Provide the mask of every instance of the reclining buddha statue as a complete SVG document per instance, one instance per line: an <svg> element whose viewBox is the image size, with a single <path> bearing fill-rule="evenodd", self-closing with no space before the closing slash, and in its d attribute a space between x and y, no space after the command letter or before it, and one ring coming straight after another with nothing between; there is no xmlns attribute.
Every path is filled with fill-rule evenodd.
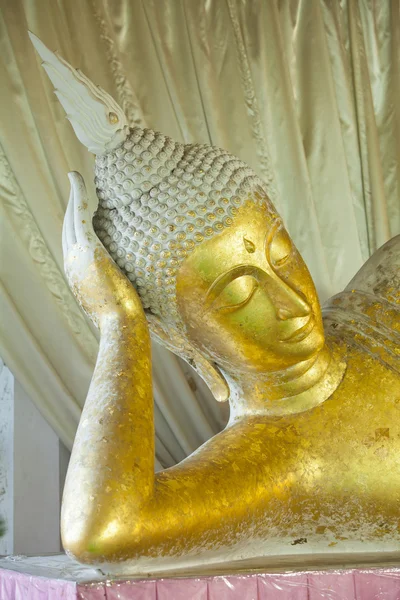
<svg viewBox="0 0 400 600"><path fill-rule="evenodd" d="M274 557L351 556L379 552L381 556L400 556L400 236L391 240L370 258L346 289L321 308L311 276L269 198L268 188L249 167L226 151L204 144L181 144L148 129L131 128L116 101L32 36L33 42L78 138L96 155L95 173L98 207L92 222L82 176L70 172L71 194L64 222L63 247L67 280L80 305L100 331L100 346L96 366L75 440L63 496L62 535L65 550L77 560L116 574L160 573L168 570L271 565ZM231 403L228 426L177 466L154 473L154 433L150 335L194 366L218 400Z"/></svg>

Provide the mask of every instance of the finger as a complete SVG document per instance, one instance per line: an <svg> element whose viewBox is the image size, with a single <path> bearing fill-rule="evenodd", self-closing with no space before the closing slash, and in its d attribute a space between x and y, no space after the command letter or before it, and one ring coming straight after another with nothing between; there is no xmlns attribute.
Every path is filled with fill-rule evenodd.
<svg viewBox="0 0 400 600"><path fill-rule="evenodd" d="M78 243L84 243L88 241L88 232L92 232L92 228L88 204L88 195L83 177L78 172L70 172L69 177L74 190L74 206L73 210L75 235Z"/></svg>
<svg viewBox="0 0 400 600"><path fill-rule="evenodd" d="M64 224L63 229L64 233L65 253L67 254L76 242L76 238L74 230L73 214L74 194L74 190L72 186L71 188L70 195L64 219Z"/></svg>

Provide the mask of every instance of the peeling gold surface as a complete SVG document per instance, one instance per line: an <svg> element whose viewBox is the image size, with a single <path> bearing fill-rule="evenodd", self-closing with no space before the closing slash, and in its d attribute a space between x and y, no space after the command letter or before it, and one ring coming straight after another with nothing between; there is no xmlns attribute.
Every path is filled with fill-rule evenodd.
<svg viewBox="0 0 400 600"><path fill-rule="evenodd" d="M136 293L100 245L82 270L81 249L75 247L69 263L69 278L78 300L101 330L99 357L73 449L63 501L62 529L65 548L80 561L103 565L116 572L129 560L132 571L156 569L164 559L185 560L188 556L198 565L217 560L247 560L252 557L296 553L307 547L317 552L371 548L380 543L393 552L400 551L399 520L400 478L400 386L398 344L398 289L390 290L389 306L359 303L353 319L346 304L347 323L337 321L329 312L325 334L318 299L309 273L277 215L268 213L250 198L233 219L232 226L196 247L181 266L177 276L177 298L188 341L205 363L215 364L229 387L232 418L228 427L182 463L154 476L154 438L152 404L150 344L147 323ZM378 342L374 351L357 337L374 342L374 332L389 343Z"/></svg>

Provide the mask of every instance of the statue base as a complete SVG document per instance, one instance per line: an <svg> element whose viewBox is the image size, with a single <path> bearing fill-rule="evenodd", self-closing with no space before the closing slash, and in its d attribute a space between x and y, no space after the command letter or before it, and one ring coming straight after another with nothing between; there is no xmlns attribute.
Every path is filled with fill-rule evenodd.
<svg viewBox="0 0 400 600"><path fill-rule="evenodd" d="M0 559L0 600L37 600L41 598L71 600L194 600L321 600L325 599L356 600L400 600L400 568L392 566L350 569L311 570L272 572L253 572L206 576L135 579L108 579L97 570L80 565L63 554L37 557L14 556Z"/></svg>

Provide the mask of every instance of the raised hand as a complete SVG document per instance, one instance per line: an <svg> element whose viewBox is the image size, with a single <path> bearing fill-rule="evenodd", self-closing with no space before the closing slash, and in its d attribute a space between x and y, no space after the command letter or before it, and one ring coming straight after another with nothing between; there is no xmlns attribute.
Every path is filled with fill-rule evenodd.
<svg viewBox="0 0 400 600"><path fill-rule="evenodd" d="M88 201L86 187L82 176L76 172L70 172L69 176L71 187L70 197L64 220L62 238L64 261L64 268L68 282L77 300L96 326L100 327L102 319L105 315L116 314L135 316L144 316L140 300L134 288L109 255L94 232L88 208Z"/></svg>

